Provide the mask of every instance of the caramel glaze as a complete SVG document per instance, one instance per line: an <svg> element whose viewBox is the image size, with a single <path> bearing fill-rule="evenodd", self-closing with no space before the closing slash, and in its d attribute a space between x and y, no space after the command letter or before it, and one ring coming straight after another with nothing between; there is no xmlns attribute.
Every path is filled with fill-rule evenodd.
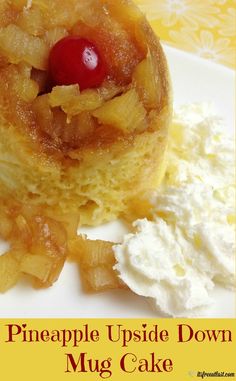
<svg viewBox="0 0 236 381"><path fill-rule="evenodd" d="M21 100L12 94L12 98L4 97L4 91L2 91L0 95L0 111L7 121L28 137L29 144L31 145L35 153L43 154L55 160L65 164L68 163L73 164L73 160L70 159L70 152L77 150L88 150L107 149L117 141L124 142L128 145L131 144L138 132L135 131L131 133L124 135L121 130L116 129L113 126L99 125L96 119L92 117L94 122L92 130L84 137L75 136L71 133L70 139L63 139L63 122L56 132L57 136L46 131L41 128L37 115L34 111L31 103L27 103ZM72 117L70 125L66 124L66 115L61 110L57 109L60 114L64 120L64 125L67 129L71 127L71 132L75 127L75 122ZM1 71L0 74L0 80L4 88L5 85L6 92L8 89L8 84L1 81ZM157 108L155 113L158 113ZM55 117L54 122L56 123Z"/></svg>
<svg viewBox="0 0 236 381"><path fill-rule="evenodd" d="M63 137L60 137L60 130L57 138L54 137L42 130L37 120L38 119L36 114L33 110L32 105L27 103L12 95L10 99L4 96L4 92L1 92L0 97L0 109L3 116L9 123L28 137L29 144L34 148L35 153L41 154L39 153L45 154L55 160L60 162L67 161L70 152L79 149L81 150L86 149L90 149L105 148L113 144L116 140L128 140L119 130L111 126L98 125L94 117L94 129L84 137L79 138L75 140L72 135L70 141L63 141ZM73 119L70 126L73 130ZM66 125L66 113L65 115L65 123ZM10 106L13 102L14 107ZM1 72L0 75L0 80L2 84L1 79ZM69 128L67 123L66 128ZM7 89L7 84L5 84L5 85Z"/></svg>

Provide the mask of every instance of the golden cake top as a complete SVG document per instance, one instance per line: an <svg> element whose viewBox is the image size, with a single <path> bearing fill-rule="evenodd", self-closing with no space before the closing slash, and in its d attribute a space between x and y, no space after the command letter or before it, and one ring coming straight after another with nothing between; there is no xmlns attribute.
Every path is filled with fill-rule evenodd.
<svg viewBox="0 0 236 381"><path fill-rule="evenodd" d="M157 114L167 104L168 76L161 48L141 12L130 1L94 0L83 1L73 0L66 2L62 0L35 0L31 1L21 0L2 0L0 7L0 75L1 88L0 99L0 114L21 133L26 134L36 150L45 152L56 158L74 157L74 151L89 147L95 148L110 144L118 140L131 141L136 134L152 128Z"/></svg>

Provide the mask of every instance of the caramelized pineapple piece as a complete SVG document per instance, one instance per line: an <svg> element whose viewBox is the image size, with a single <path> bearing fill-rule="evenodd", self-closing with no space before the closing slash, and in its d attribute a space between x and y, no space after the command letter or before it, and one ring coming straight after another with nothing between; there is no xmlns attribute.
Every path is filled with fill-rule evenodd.
<svg viewBox="0 0 236 381"><path fill-rule="evenodd" d="M32 234L32 244L29 251L32 256L44 257L39 263L39 259L31 259L30 263L35 269L34 276L40 281L37 285L44 287L50 286L57 280L65 262L67 250L67 233L62 223L48 217L35 215L30 219ZM26 268L24 270L26 273Z"/></svg>
<svg viewBox="0 0 236 381"><path fill-rule="evenodd" d="M0 292L5 292L16 284L19 279L20 275L20 265L18 261L14 258L14 254L10 252L0 256Z"/></svg>
<svg viewBox="0 0 236 381"><path fill-rule="evenodd" d="M90 113L85 111L75 116L68 115L61 110L57 105L62 104L66 99L65 106L61 108L69 107L69 100L72 94L72 99L75 100L73 89L76 89L72 86L63 86L59 87L55 87L50 95L47 94L37 97L33 103L32 107L35 114L36 121L40 127L42 131L52 138L54 145L59 145L62 143L66 143L70 145L71 149L77 148L79 141L85 138L93 132L95 127L95 122ZM55 107L51 108L50 103ZM80 95L78 97L80 100Z"/></svg>
<svg viewBox="0 0 236 381"><path fill-rule="evenodd" d="M52 259L46 256L39 255L25 254L23 258L20 267L21 272L22 272L35 277L41 281L42 283L46 283L50 276L50 274L52 270L53 263Z"/></svg>
<svg viewBox="0 0 236 381"><path fill-rule="evenodd" d="M113 269L115 263L115 259L114 254L112 249L113 243L105 241L97 240L89 240L84 237L79 236L78 238L71 243L71 248L70 252L73 259L79 262L81 269L82 281L87 289L91 291L101 291L110 289L123 288L127 287L123 283L119 278L117 274Z"/></svg>
<svg viewBox="0 0 236 381"><path fill-rule="evenodd" d="M142 28L142 24L145 19L143 14L139 10L137 6L132 1L124 2L119 2L111 0L105 0L106 6L112 17L116 18L129 33L141 53L146 57L148 50L147 44L143 35Z"/></svg>
<svg viewBox="0 0 236 381"><path fill-rule="evenodd" d="M60 27L64 27L68 30L72 28L75 23L79 20L81 16L81 12L85 6L83 1L73 0L68 1L62 0L52 0L48 1L42 0L33 0L33 2L38 5L44 14L44 18L46 26L46 29L48 29L59 26ZM89 0L86 0L86 7Z"/></svg>
<svg viewBox="0 0 236 381"><path fill-rule="evenodd" d="M31 68L30 68L25 65L19 65L18 68L18 72L15 72L14 80L13 78L11 79L15 81L14 82L14 86L13 87L15 91L19 98L20 98L26 102L31 102L37 97L39 90L39 88L38 83L31 79Z"/></svg>
<svg viewBox="0 0 236 381"><path fill-rule="evenodd" d="M94 119L90 113L91 112L84 111L73 118L75 124L76 122L77 138L78 139L84 139L92 134L96 126L95 120Z"/></svg>
<svg viewBox="0 0 236 381"><path fill-rule="evenodd" d="M12 8L8 1L6 0L1 0L0 3L0 28L3 27L7 26L9 23L13 23L17 17L17 9Z"/></svg>
<svg viewBox="0 0 236 381"><path fill-rule="evenodd" d="M2 70L1 75L1 83L7 82L6 92L11 91L13 99L14 94L20 99L26 102L31 102L37 97L39 89L38 85L35 81L31 79L31 68L24 64L17 65L8 65ZM5 88L2 85L1 95L3 95Z"/></svg>
<svg viewBox="0 0 236 381"><path fill-rule="evenodd" d="M156 76L155 78L155 73L151 57L148 58L139 63L135 69L133 75L133 84L144 104L146 108L150 109L157 108L159 101L158 87L157 83L158 83Z"/></svg>
<svg viewBox="0 0 236 381"><path fill-rule="evenodd" d="M71 85L69 86L58 86L54 87L49 97L49 102L52 107L60 106L64 112L68 115L68 119L70 120L72 116L77 115L84 111L90 111L95 109L101 106L104 102L101 96L97 90L93 89L89 89L85 90L80 93L78 85Z"/></svg>
<svg viewBox="0 0 236 381"><path fill-rule="evenodd" d="M60 137L61 141L68 144L72 150L72 151L78 147L81 141L87 138L93 134L96 124L93 118L90 113L85 111L73 117L69 120L64 112L57 108L53 110L54 120L54 131L58 137ZM70 154L71 152L67 155L72 158Z"/></svg>
<svg viewBox="0 0 236 381"><path fill-rule="evenodd" d="M111 15L116 17L124 26L129 27L129 26L133 27L133 25L138 23L140 20L144 18L143 14L139 11L138 7L132 2L128 1L129 2L123 1L125 2L115 2L112 0L103 0L106 4L109 11L110 11Z"/></svg>
<svg viewBox="0 0 236 381"><path fill-rule="evenodd" d="M24 242L26 247L25 251L26 253L21 260L20 265L21 271L32 276L38 280L37 286L47 287L53 284L57 280L65 261L67 250L67 233L62 223L46 216L34 214L31 217L31 211L23 210L24 216L21 215L25 221L25 223L17 224L19 230L18 233L21 237L21 242ZM17 238L17 232L13 235ZM30 212L30 216L26 215Z"/></svg>
<svg viewBox="0 0 236 381"><path fill-rule="evenodd" d="M32 108L35 113L37 122L40 126L42 130L43 131L49 134L49 135L54 132L53 125L53 114L51 108L49 104L48 96L46 93L45 95L39 96L35 99L33 103Z"/></svg>
<svg viewBox="0 0 236 381"><path fill-rule="evenodd" d="M76 85L60 86L55 86L52 90L52 91L49 95L49 103L51 107L55 107L62 106L62 107L73 101L74 98L79 96L80 94L79 85L75 84Z"/></svg>
<svg viewBox="0 0 236 381"><path fill-rule="evenodd" d="M115 258L112 249L113 243L111 242L99 240L92 240L86 239L79 237L78 240L78 250L81 255L80 260L81 265L86 268L91 267L96 267L100 265L108 266L112 267L115 263Z"/></svg>
<svg viewBox="0 0 236 381"><path fill-rule="evenodd" d="M19 16L17 20L17 25L24 31L33 36L41 36L45 33L43 17L42 13L39 8L35 8L31 7L29 9L23 8L23 10Z"/></svg>
<svg viewBox="0 0 236 381"><path fill-rule="evenodd" d="M106 102L103 106L93 112L92 115L98 119L101 124L114 126L116 128L123 131L123 133L130 133L136 130L142 131L146 126L146 111L144 107L140 101L137 93L135 89L131 89L126 93L111 100Z"/></svg>
<svg viewBox="0 0 236 381"><path fill-rule="evenodd" d="M77 213L73 214L62 214L57 211L59 210L55 210L52 215L48 216L53 219L54 219L62 224L66 229L68 239L71 240L75 238L77 238L77 232L79 224L80 217L79 216Z"/></svg>
<svg viewBox="0 0 236 381"><path fill-rule="evenodd" d="M31 36L13 23L4 28L0 28L0 53L5 56L6 56L10 63L17 64L23 61L27 63L37 69L46 70L47 66L47 60L49 51L49 47L47 45L43 40L38 37Z"/></svg>
<svg viewBox="0 0 236 381"><path fill-rule="evenodd" d="M50 29L47 31L46 31L44 39L47 44L50 48L54 46L57 42L68 35L68 30L67 32L66 28L60 27L57 27Z"/></svg>
<svg viewBox="0 0 236 381"><path fill-rule="evenodd" d="M106 266L99 265L99 266L92 268L87 269L85 268L83 269L83 273L82 278L83 276L87 288L92 291L103 291L111 289L124 288L126 288L120 282L118 277L114 271Z"/></svg>
<svg viewBox="0 0 236 381"><path fill-rule="evenodd" d="M118 85L113 81L111 81L107 80L106 82L105 80L98 90L100 94L105 101L107 101L111 99L125 91L125 86Z"/></svg>
<svg viewBox="0 0 236 381"><path fill-rule="evenodd" d="M13 228L12 235L13 235L17 238L21 238L22 240L23 241L28 244L32 244L31 236L32 234L30 226L25 218L22 214L20 214L16 216L14 223L15 223Z"/></svg>
<svg viewBox="0 0 236 381"><path fill-rule="evenodd" d="M2 238L7 241L11 233L13 225L11 220L0 208L0 238Z"/></svg>
<svg viewBox="0 0 236 381"><path fill-rule="evenodd" d="M76 96L72 101L67 104L69 105L64 106L64 112L71 116L76 115L84 111L90 111L94 110L102 105L104 102L101 96L97 90L93 89L85 89L87 90L83 90L77 100Z"/></svg>
<svg viewBox="0 0 236 381"><path fill-rule="evenodd" d="M11 207L7 206L1 199L1 208L0 215L2 223L0 225L0 236L7 240L10 244L10 250L0 257L0 292L4 292L15 284L18 280L21 273L30 275L34 281L37 280L37 286L43 287L47 287L53 284L57 279L61 271L64 264L67 252L67 218L64 217L63 221L58 221L42 214L41 209L26 205L14 204L13 202ZM76 234L75 223L74 219L69 231L72 238L72 229Z"/></svg>

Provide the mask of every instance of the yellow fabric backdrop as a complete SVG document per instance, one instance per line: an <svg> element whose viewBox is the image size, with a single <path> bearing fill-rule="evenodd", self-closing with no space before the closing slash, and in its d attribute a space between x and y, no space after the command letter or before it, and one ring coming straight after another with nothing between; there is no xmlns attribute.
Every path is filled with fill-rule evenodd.
<svg viewBox="0 0 236 381"><path fill-rule="evenodd" d="M161 40L177 48L192 52L204 58L232 67L236 67L236 0L134 0L136 3L146 15Z"/></svg>

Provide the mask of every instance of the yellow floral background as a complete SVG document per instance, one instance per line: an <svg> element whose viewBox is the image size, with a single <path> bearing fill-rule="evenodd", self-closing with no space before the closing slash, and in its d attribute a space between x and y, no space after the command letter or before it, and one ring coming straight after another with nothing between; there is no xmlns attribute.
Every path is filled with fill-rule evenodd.
<svg viewBox="0 0 236 381"><path fill-rule="evenodd" d="M146 15L156 32L163 42L167 42L170 45L196 54L204 58L235 68L236 66L236 0L134 0L136 3Z"/></svg>

